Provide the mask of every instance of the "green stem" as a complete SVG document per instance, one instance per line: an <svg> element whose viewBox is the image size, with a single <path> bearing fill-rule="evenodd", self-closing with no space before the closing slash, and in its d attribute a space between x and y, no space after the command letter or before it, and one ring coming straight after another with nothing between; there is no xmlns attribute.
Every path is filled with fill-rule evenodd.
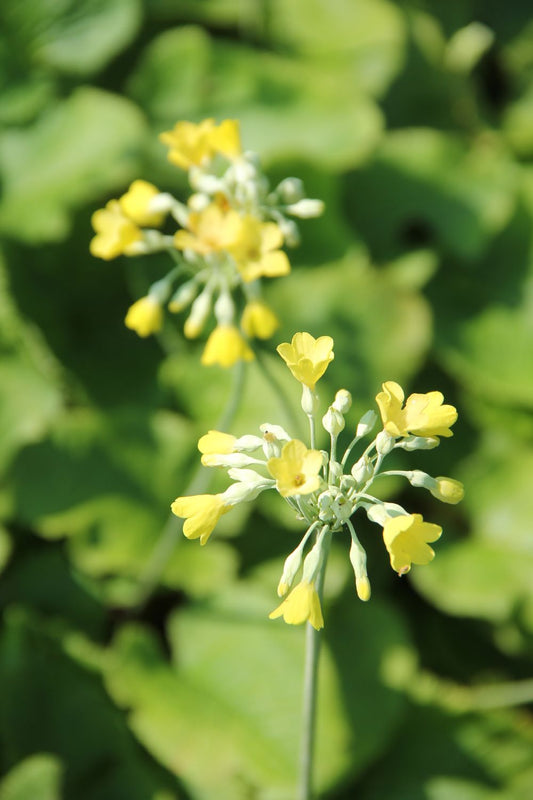
<svg viewBox="0 0 533 800"><path fill-rule="evenodd" d="M300 759L300 781L297 796L298 800L313 800L312 789L315 743L318 673L319 658L322 636L322 632L316 630L308 621L306 628L305 662L304 673L302 726L302 737ZM331 532L323 529L323 533L328 537L325 541L325 554L315 581L315 587L322 605L322 600L324 579Z"/></svg>
<svg viewBox="0 0 533 800"><path fill-rule="evenodd" d="M162 530L157 543L140 577L134 605L143 608L159 582L162 573L181 535L184 521L171 513L168 518ZM226 406L217 424L216 429L224 432L230 428L238 410L240 401L242 397L245 377L245 361L238 361L234 371L232 389ZM194 474L192 479L183 492L184 495L200 494L208 490L213 474L200 465Z"/></svg>

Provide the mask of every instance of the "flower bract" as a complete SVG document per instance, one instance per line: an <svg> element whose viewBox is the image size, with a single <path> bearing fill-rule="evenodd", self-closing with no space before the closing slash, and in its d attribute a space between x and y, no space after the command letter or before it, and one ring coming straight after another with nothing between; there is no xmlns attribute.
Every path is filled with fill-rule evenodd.
<svg viewBox="0 0 533 800"><path fill-rule="evenodd" d="M286 363L295 378L310 389L314 390L316 383L324 374L329 364L334 359L333 346L333 339L328 336L322 336L316 339L306 331L294 334L291 343L282 343L277 347L277 351Z"/></svg>
<svg viewBox="0 0 533 800"><path fill-rule="evenodd" d="M317 630L324 628L324 622L319 597L314 584L307 581L301 581L292 590L277 608L269 614L269 619L275 619L282 616L286 623L294 625L298 625L308 621Z"/></svg>
<svg viewBox="0 0 533 800"><path fill-rule="evenodd" d="M435 390L425 394L413 394L409 396L403 408L404 393L401 387L394 380L383 383L382 390L376 397L385 430L393 437L403 437L411 434L422 437L437 436L449 437L453 435L450 429L457 419L457 412L454 406L443 404L443 394Z"/></svg>
<svg viewBox="0 0 533 800"><path fill-rule="evenodd" d="M412 563L419 565L427 565L434 557L434 552L427 542L435 542L441 535L443 529L436 524L424 522L420 514L401 515L387 519L383 531L383 536L386 548L389 553L392 568L400 574L404 574L410 570Z"/></svg>
<svg viewBox="0 0 533 800"><path fill-rule="evenodd" d="M308 450L303 442L293 439L285 444L281 452L281 456L270 458L266 464L270 474L276 479L278 492L284 497L309 494L317 490L320 485L320 478L319 473L322 466L322 454L316 450Z"/></svg>

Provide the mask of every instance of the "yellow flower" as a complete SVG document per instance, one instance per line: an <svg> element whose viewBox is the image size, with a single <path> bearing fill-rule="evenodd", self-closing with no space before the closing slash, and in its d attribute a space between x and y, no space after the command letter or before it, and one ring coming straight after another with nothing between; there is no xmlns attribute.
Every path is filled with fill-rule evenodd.
<svg viewBox="0 0 533 800"><path fill-rule="evenodd" d="M142 239L142 233L136 224L123 213L119 201L112 200L107 203L106 208L97 210L92 216L91 222L97 235L90 241L90 251L92 255L106 260L110 260L122 254L132 254L131 245Z"/></svg>
<svg viewBox="0 0 533 800"><path fill-rule="evenodd" d="M165 217L165 213L159 212L153 212L149 210L150 201L155 197L160 194L158 189L150 183L143 180L136 180L131 185L128 191L119 200L120 207L124 214L135 223L140 226L151 227L159 227L163 222Z"/></svg>
<svg viewBox="0 0 533 800"><path fill-rule="evenodd" d="M410 433L421 437L434 436L449 437L453 435L450 429L457 419L457 412L454 406L448 405L443 405L443 396L441 392L435 391L424 394L413 394L409 396L403 409L404 392L396 382L388 381L382 385L383 391L376 396L376 401L380 410L384 428L391 436L400 437L406 436Z"/></svg>
<svg viewBox="0 0 533 800"><path fill-rule="evenodd" d="M435 524L424 522L421 514L399 515L387 520L383 530L383 536L386 547L389 553L392 568L400 574L405 574L410 570L411 564L424 565L429 563L434 557L434 550L426 543L436 541L441 536L442 528Z"/></svg>
<svg viewBox="0 0 533 800"><path fill-rule="evenodd" d="M209 336L201 360L202 365L212 365L217 364L223 367L230 367L240 360L250 361L254 359L254 354L236 327L230 324L218 325Z"/></svg>
<svg viewBox="0 0 533 800"><path fill-rule="evenodd" d="M161 133L159 139L170 147L168 158L172 163L183 169L188 169L194 165L202 165L213 157L216 153L220 153L231 159L239 155L241 150L238 120L225 120L217 127L212 117L197 124L186 121L177 122L173 130Z"/></svg>
<svg viewBox="0 0 533 800"><path fill-rule="evenodd" d="M291 440L284 445L280 457L271 457L267 463L267 467L272 477L276 479L278 492L284 497L309 494L317 490L321 484L319 473L322 466L322 454L316 450L309 450L300 440Z"/></svg>
<svg viewBox="0 0 533 800"><path fill-rule="evenodd" d="M323 629L324 624L320 602L317 592L313 583L302 581L297 585L275 610L270 613L269 618L273 619L283 616L284 621L289 624L297 625L309 621L312 626L317 630Z"/></svg>
<svg viewBox="0 0 533 800"><path fill-rule="evenodd" d="M284 360L295 378L310 389L314 390L316 382L323 376L329 364L334 359L333 346L333 339L328 336L323 336L316 339L308 333L300 332L293 335L291 343L282 343L277 347L277 351Z"/></svg>
<svg viewBox="0 0 533 800"><path fill-rule="evenodd" d="M134 330L140 337L146 337L160 330L162 326L163 316L161 305L153 296L148 295L136 301L128 310L125 320L125 324L129 329Z"/></svg>
<svg viewBox="0 0 533 800"><path fill-rule="evenodd" d="M459 503L464 498L464 488L461 482L454 479L440 476L435 478L435 485L430 488L430 493L436 498L446 503L453 504Z"/></svg>
<svg viewBox="0 0 533 800"><path fill-rule="evenodd" d="M211 495L210 494L178 497L171 505L172 511L175 515L186 519L183 528L184 535L190 539L200 539L200 544L205 545L221 516L230 511L231 506L225 504L220 494Z"/></svg>
<svg viewBox="0 0 533 800"><path fill-rule="evenodd" d="M203 454L228 454L233 452L234 446L236 441L236 437L230 434L214 430L210 430L209 432L201 437L198 443L198 449Z"/></svg>
<svg viewBox="0 0 533 800"><path fill-rule="evenodd" d="M241 228L238 236L230 248L230 251L234 257L241 276L245 282L250 282L261 277L276 277L286 275L290 272L290 264L286 253L279 249L283 243L283 236L277 224L273 222L262 222L252 215L241 218Z"/></svg>
<svg viewBox="0 0 533 800"><path fill-rule="evenodd" d="M259 300L253 300L246 304L241 319L241 326L245 334L250 338L266 339L270 338L279 325L278 319L274 313L267 304Z"/></svg>
<svg viewBox="0 0 533 800"><path fill-rule="evenodd" d="M223 250L228 250L233 245L240 235L242 225L240 215L234 210L224 210L218 204L214 203L199 212L191 212L188 221L188 230L179 230L174 236L175 247L180 250L189 249L203 255Z"/></svg>

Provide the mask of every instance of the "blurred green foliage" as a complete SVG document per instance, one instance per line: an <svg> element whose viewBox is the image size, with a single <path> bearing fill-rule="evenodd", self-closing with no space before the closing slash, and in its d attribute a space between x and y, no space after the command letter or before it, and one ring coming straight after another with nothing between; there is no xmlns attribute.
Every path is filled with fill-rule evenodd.
<svg viewBox="0 0 533 800"><path fill-rule="evenodd" d="M325 400L342 385L355 393L353 420L370 405L382 380L397 380L412 392L439 388L461 411L454 438L423 457L422 469L463 479L467 496L459 508L442 507L404 489L399 501L445 527L434 563L399 582L370 526L360 523L375 595L367 606L356 599L342 541L334 552L326 586L326 632L319 716L318 781L323 796L343 800L529 800L533 795L531 706L512 703L533 698L530 682L533 659L533 251L533 18L523 0L143 0L4 0L0 10L0 234L0 549L2 626L0 638L0 796L4 800L283 800L293 796L297 763L303 632L267 621L283 558L292 547L294 523L271 497L225 518L207 549L181 540L168 554L158 587L145 605L136 603L139 586L166 524L169 504L188 484L197 466L196 438L216 423L229 391L230 375L199 365L199 345L183 341L170 321L160 341L139 339L122 326L126 308L167 266L159 257L104 263L89 256L90 214L139 176L177 193L185 192L184 176L170 165L156 135L181 119L240 118L245 146L257 151L273 180L293 174L303 178L309 194L326 200L326 215L302 224L303 245L291 254L293 274L265 288L283 322L276 343L301 330L334 336L336 357L320 388ZM276 396L253 364L235 433L253 432L264 420L285 423ZM266 351L266 362L297 407L299 390L276 357ZM492 685L492 702L481 703L483 684Z"/></svg>

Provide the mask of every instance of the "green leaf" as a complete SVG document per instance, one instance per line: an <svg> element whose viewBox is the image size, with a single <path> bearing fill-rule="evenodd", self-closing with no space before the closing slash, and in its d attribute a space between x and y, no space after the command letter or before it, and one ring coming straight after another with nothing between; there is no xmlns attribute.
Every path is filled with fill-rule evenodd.
<svg viewBox="0 0 533 800"><path fill-rule="evenodd" d="M61 240L69 232L71 212L81 205L132 180L138 168L138 153L143 143L144 121L138 109L128 100L94 88L83 87L75 90L68 99L52 107L30 129L5 131L0 138L0 172L4 191L3 204L0 214L0 230L27 241L37 242Z"/></svg>
<svg viewBox="0 0 533 800"><path fill-rule="evenodd" d="M61 762L55 757L45 754L38 754L26 758L18 764L5 776L0 784L0 800L51 800L61 800L61 781L63 769Z"/></svg>

